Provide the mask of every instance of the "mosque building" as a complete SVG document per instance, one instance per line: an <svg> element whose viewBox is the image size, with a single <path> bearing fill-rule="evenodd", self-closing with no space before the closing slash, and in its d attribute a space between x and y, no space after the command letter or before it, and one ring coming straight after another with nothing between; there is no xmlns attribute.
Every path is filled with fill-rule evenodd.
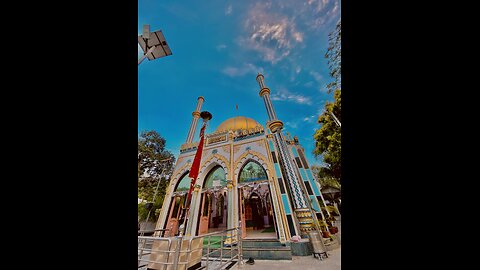
<svg viewBox="0 0 480 270"><path fill-rule="evenodd" d="M243 238L272 238L284 242L297 235L306 238L309 231L317 229L328 230L325 219L329 212L320 210L325 206L325 201L321 193L321 187L315 179L302 147L297 138L282 134L283 122L277 118L270 97L270 89L264 85L264 75L259 74L256 78L260 88L259 96L263 99L269 119L265 126L250 118L241 116L233 117L222 122L212 134L205 134L204 143L199 171L192 194L185 231L185 235L196 236L241 225ZM189 175L199 142L193 141L204 98L199 96L186 141L182 146L167 190L156 228L169 230L171 235L177 235L182 222L186 199L191 181Z"/></svg>

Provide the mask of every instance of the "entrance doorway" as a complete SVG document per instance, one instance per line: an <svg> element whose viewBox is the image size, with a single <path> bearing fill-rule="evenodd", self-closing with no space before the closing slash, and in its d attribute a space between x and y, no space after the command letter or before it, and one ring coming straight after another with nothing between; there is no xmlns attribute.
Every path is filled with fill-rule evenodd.
<svg viewBox="0 0 480 270"><path fill-rule="evenodd" d="M201 205L199 213L200 216L199 223L198 235L202 235L204 234L227 229L227 215L228 211L227 206L227 195L226 190L223 189L219 190L205 190L202 194Z"/></svg>
<svg viewBox="0 0 480 270"><path fill-rule="evenodd" d="M256 160L248 160L240 170L238 179L239 205L239 212L242 230L242 234L243 238L277 238L275 222L271 196L270 193L267 174L264 168Z"/></svg>
<svg viewBox="0 0 480 270"><path fill-rule="evenodd" d="M247 239L252 238L256 239L263 238L277 238L273 209L268 184L268 182L264 182L260 183L252 183L239 187L239 209L242 227L242 236Z"/></svg>
<svg viewBox="0 0 480 270"><path fill-rule="evenodd" d="M199 235L227 229L227 215L228 211L227 202L227 193L225 171L221 166L215 166L208 174L205 179L202 191L202 194L200 206L198 214L199 216L199 220L197 230Z"/></svg>
<svg viewBox="0 0 480 270"><path fill-rule="evenodd" d="M167 216L167 221L165 224L163 229L167 229L165 235L170 236L178 235L180 231L180 226L184 224L185 208L186 198L190 185L190 179L188 176L188 170L181 178L178 182L173 192Z"/></svg>

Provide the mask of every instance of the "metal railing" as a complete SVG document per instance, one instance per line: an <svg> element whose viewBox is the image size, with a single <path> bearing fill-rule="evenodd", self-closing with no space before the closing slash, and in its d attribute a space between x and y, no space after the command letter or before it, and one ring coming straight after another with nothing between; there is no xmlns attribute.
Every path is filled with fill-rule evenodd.
<svg viewBox="0 0 480 270"><path fill-rule="evenodd" d="M150 236L154 234L156 232L162 232L161 235L162 236L169 236L170 230L168 229L156 229L154 230L139 230L138 232L138 236Z"/></svg>
<svg viewBox="0 0 480 270"><path fill-rule="evenodd" d="M138 268L148 267L152 269L167 270L206 269L220 269L231 266L236 263L238 268L243 262L242 247L241 228L237 227L220 231L192 237L186 236L162 237L142 236L138 236Z"/></svg>

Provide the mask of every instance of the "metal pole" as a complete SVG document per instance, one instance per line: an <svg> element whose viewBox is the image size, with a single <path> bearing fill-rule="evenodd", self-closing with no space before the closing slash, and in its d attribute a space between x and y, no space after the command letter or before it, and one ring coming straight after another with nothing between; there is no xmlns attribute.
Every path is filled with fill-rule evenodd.
<svg viewBox="0 0 480 270"><path fill-rule="evenodd" d="M238 228L237 226L237 250L238 260L237 268L239 268L244 264L243 259L243 255L242 238L241 236L242 230L240 225Z"/></svg>
<svg viewBox="0 0 480 270"><path fill-rule="evenodd" d="M183 227L181 231L180 230L180 235L184 235L186 232L187 219L189 215L189 212L191 201L192 192L194 188L194 187L191 183L191 185L187 194L186 200L185 203L185 215L183 221ZM210 119L203 119L203 124L202 129L205 128L206 128L207 122ZM196 181L197 180L192 178L192 183L195 183ZM201 136L205 136L204 134ZM200 147L200 146L201 145L197 146ZM201 155L200 158L201 160Z"/></svg>
<svg viewBox="0 0 480 270"><path fill-rule="evenodd" d="M328 111L330 115L334 118L334 122L340 127L341 127L341 123L340 122L333 113L333 112Z"/></svg>
<svg viewBox="0 0 480 270"><path fill-rule="evenodd" d="M138 64L139 66L141 62L142 63L145 58L146 58L149 53L153 52L153 51L156 47L157 46L153 46L138 60Z"/></svg>
<svg viewBox="0 0 480 270"><path fill-rule="evenodd" d="M181 235L177 237L176 236L177 242L176 251L174 259L174 270L178 270L179 259L180 255L181 246L183 241L183 237Z"/></svg>
<svg viewBox="0 0 480 270"><path fill-rule="evenodd" d="M161 181L161 176L163 173L165 169L165 165L164 165L160 174L160 175L155 191L152 201L153 201L152 207L150 208L148 213L147 215L146 222L148 222L151 212L152 208L153 210L153 205L155 202L156 197L158 193L158 189ZM160 162L167 161L171 160L172 158L172 157L161 160ZM144 236L144 232L143 233L142 231L141 236Z"/></svg>

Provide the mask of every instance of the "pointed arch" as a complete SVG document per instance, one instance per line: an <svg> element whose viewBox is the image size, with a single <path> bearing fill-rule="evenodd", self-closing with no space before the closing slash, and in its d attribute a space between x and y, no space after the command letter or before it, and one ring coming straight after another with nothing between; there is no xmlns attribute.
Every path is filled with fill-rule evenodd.
<svg viewBox="0 0 480 270"><path fill-rule="evenodd" d="M267 160L265 156L260 153L259 153L255 151L249 150L246 152L238 158L234 164L234 176L235 174L237 176L236 183L238 183L239 174L242 167L243 168L246 163L250 161L255 161L265 170L267 177L268 178L271 174Z"/></svg>
<svg viewBox="0 0 480 270"><path fill-rule="evenodd" d="M181 192L188 191L190 188L191 179L188 175L189 171L188 169L183 175L177 182L173 191L176 192Z"/></svg>
<svg viewBox="0 0 480 270"><path fill-rule="evenodd" d="M191 167L191 163L188 162L174 172L172 175L173 177L171 178L170 185L169 185L167 190L166 193L168 195L172 192L174 192L176 187L177 187L178 181L180 181L183 176L187 173L188 173Z"/></svg>
<svg viewBox="0 0 480 270"><path fill-rule="evenodd" d="M224 157L218 154L214 154L204 162L201 166L197 180L196 184L203 186L204 181L206 176L214 167L218 165L222 167L225 172L225 178L229 180L229 170L230 168L228 160Z"/></svg>
<svg viewBox="0 0 480 270"><path fill-rule="evenodd" d="M259 181L264 181L268 180L268 177L266 171L259 162L253 159L248 159L243 165L239 171L238 178L238 183L248 182Z"/></svg>
<svg viewBox="0 0 480 270"><path fill-rule="evenodd" d="M202 186L203 189L207 189L215 187L215 186L222 187L226 186L227 183L225 170L224 170L222 166L218 165L217 165L211 169L206 176Z"/></svg>

